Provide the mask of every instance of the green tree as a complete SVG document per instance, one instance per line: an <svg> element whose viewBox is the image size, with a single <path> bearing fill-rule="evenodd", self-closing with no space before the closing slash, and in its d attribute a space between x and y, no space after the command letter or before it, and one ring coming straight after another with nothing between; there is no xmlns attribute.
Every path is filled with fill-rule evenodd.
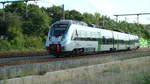
<svg viewBox="0 0 150 84"><path fill-rule="evenodd" d="M4 20L3 15L3 10L0 10L0 35L6 35L6 26L7 26Z"/></svg>
<svg viewBox="0 0 150 84"><path fill-rule="evenodd" d="M65 10L65 19L68 19L81 21L83 20L83 17L81 13L75 10L70 10L72 11L67 10L66 12Z"/></svg>
<svg viewBox="0 0 150 84"><path fill-rule="evenodd" d="M51 23L53 23L60 20L62 17L62 8L59 6L52 5L54 6L47 8L45 8L45 12L49 15L49 17L53 18Z"/></svg>
<svg viewBox="0 0 150 84"><path fill-rule="evenodd" d="M82 20L89 24L95 24L100 25L100 14L98 13L93 14L95 15L88 13L83 13L84 20Z"/></svg>
<svg viewBox="0 0 150 84"><path fill-rule="evenodd" d="M94 21L95 24L100 25L100 21L101 15L99 13L95 13L94 16L95 20Z"/></svg>
<svg viewBox="0 0 150 84"><path fill-rule="evenodd" d="M4 20L0 19L1 21L0 22L5 24L1 24L2 28L1 26L2 29L1 34L2 32L4 36L5 34L9 39L9 40L13 39L18 36L22 33L22 27L21 29L22 25L22 18L15 13L8 13L4 16L6 16L5 19L7 20L3 21Z"/></svg>
<svg viewBox="0 0 150 84"><path fill-rule="evenodd" d="M18 15L24 18L26 17L26 4L22 2L16 2L9 5L6 5L5 10L5 12L17 13Z"/></svg>
<svg viewBox="0 0 150 84"><path fill-rule="evenodd" d="M28 5L28 16L25 20L23 24L23 33L28 35L31 36L41 36L45 35L45 32L48 31L50 20L51 22L51 18L49 17L48 16L46 12L41 9L37 6L35 5L30 5L32 4Z"/></svg>
<svg viewBox="0 0 150 84"><path fill-rule="evenodd" d="M118 26L116 22L109 17L105 16L102 16L100 19L100 25L103 26L104 26L105 29L116 30L118 30ZM103 24L104 24L105 25L103 25Z"/></svg>

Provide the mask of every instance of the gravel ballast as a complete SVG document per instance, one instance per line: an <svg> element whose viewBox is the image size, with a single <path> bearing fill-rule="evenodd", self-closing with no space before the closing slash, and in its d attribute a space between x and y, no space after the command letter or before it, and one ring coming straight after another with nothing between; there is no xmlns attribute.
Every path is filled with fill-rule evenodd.
<svg viewBox="0 0 150 84"><path fill-rule="evenodd" d="M84 66L76 68L69 69L50 72L49 72L43 75L35 75L18 78L11 79L5 80L0 81L0 84L101 84L135 84L139 83L139 84L143 83L138 79L145 73L150 71L150 56L146 56L148 57L143 57L128 59L120 61L116 61L105 63L93 65L88 66Z"/></svg>

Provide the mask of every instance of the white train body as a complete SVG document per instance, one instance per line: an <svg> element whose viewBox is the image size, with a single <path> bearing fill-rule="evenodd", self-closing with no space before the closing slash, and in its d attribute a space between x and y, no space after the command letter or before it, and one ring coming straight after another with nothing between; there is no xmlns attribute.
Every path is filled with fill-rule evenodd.
<svg viewBox="0 0 150 84"><path fill-rule="evenodd" d="M48 35L48 37L46 43L47 50L51 53L55 54L67 52L92 52L107 51L122 50L126 50L139 48L139 44L138 40L139 40L138 36L125 33L123 33L115 31L108 30L99 28L89 27L86 23L69 20L60 20L62 21L58 21L52 25L52 27L49 32Z"/></svg>

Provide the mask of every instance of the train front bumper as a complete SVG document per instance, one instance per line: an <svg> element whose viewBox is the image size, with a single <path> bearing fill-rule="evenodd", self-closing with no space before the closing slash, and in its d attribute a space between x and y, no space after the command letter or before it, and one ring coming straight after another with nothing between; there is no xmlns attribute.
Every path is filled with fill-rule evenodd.
<svg viewBox="0 0 150 84"><path fill-rule="evenodd" d="M63 48L62 47L60 44L50 44L47 48L48 52L53 54L54 53L61 53Z"/></svg>

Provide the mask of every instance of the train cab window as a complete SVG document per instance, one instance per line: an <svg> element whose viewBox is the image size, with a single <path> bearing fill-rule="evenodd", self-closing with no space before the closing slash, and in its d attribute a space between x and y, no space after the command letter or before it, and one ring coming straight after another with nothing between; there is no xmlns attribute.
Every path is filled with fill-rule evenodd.
<svg viewBox="0 0 150 84"><path fill-rule="evenodd" d="M66 24L56 24L52 26L50 34L53 36L57 36L56 37L64 35L67 29L68 25Z"/></svg>
<svg viewBox="0 0 150 84"><path fill-rule="evenodd" d="M65 29L61 28L62 29L58 28L54 28L56 29L53 29L53 34L52 35L57 37L58 36L64 35L65 31Z"/></svg>

